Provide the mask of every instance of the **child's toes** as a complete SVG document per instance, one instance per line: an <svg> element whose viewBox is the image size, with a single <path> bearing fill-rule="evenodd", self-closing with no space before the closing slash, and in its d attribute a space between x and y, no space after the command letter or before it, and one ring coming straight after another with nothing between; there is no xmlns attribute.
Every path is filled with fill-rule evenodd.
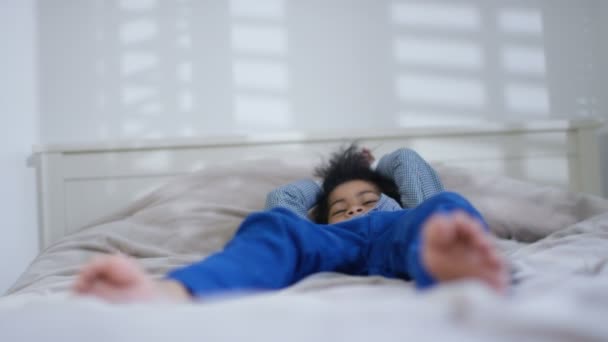
<svg viewBox="0 0 608 342"><path fill-rule="evenodd" d="M455 233L453 229L451 229L450 224L447 218L443 215L434 215L425 222L424 227L423 235L425 242L432 246L442 247L448 245L453 241L455 237Z"/></svg>
<svg viewBox="0 0 608 342"><path fill-rule="evenodd" d="M492 286L500 292L503 293L505 292L508 286L508 277L505 271L503 269L494 276L492 283Z"/></svg>
<svg viewBox="0 0 608 342"><path fill-rule="evenodd" d="M463 241L472 245L471 247L477 248L484 253L487 253L495 248L494 247L487 235L487 234L479 220L464 213L458 216L456 226L457 234L461 237Z"/></svg>
<svg viewBox="0 0 608 342"><path fill-rule="evenodd" d="M501 257L497 251L492 249L484 253L484 258L488 266L494 268L502 268L503 266L503 261Z"/></svg>

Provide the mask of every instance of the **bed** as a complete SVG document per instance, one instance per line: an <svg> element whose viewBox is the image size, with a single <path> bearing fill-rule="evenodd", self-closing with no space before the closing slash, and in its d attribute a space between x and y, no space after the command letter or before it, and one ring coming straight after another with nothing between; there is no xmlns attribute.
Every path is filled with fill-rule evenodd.
<svg viewBox="0 0 608 342"><path fill-rule="evenodd" d="M372 132L260 135L256 136L83 144L58 144L37 147L30 161L38 172L41 252L0 302L0 336L13 340L83 340L96 341L145 340L262 340L266 341L450 339L455 340L608 340L608 329L603 322L608 313L608 201L602 198L596 132L601 124L594 121L553 121L521 124L491 124L473 127L442 127ZM433 163L448 189L458 191L470 199L487 219L497 244L513 265L513 286L509 295L502 298L474 281L455 282L420 294L407 282L376 277L358 277L329 273L314 275L282 291L206 302L112 305L92 299L71 296L68 289L82 263L101 253L124 253L135 257L149 273L158 278L171 269L200 259L221 248L248 213L261 209L267 192L278 185L309 176L312 168L328 151L355 139L372 148L378 156L399 147L412 147Z"/></svg>

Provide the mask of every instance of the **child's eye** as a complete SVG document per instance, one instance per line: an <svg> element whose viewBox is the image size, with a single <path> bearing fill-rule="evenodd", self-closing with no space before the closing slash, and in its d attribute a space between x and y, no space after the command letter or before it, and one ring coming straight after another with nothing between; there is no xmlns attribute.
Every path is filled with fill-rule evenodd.
<svg viewBox="0 0 608 342"><path fill-rule="evenodd" d="M345 212L347 210L340 210L335 212L331 215L334 216L335 216Z"/></svg>
<svg viewBox="0 0 608 342"><path fill-rule="evenodd" d="M364 205L368 205L373 204L377 202L377 200L372 200L364 202Z"/></svg>

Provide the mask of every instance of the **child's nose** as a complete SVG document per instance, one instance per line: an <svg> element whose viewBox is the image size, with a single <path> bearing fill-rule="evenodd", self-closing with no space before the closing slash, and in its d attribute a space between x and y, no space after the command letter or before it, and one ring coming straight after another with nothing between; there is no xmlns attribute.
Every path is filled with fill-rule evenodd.
<svg viewBox="0 0 608 342"><path fill-rule="evenodd" d="M357 215L363 212L364 209L361 207L353 207L351 208L350 208L348 213L349 215L350 216Z"/></svg>

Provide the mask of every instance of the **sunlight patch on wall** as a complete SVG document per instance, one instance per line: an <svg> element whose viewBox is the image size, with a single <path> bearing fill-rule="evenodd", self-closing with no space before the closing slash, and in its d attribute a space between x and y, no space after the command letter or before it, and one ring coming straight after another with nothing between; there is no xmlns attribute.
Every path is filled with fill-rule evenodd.
<svg viewBox="0 0 608 342"><path fill-rule="evenodd" d="M390 6L390 16L396 29L396 34L393 41L393 51L397 69L395 85L399 106L395 121L402 126L409 126L447 124L473 124L493 119L507 119L511 116L527 117L548 116L550 111L549 93L546 79L547 65L543 40L543 15L541 9L534 6L484 6L477 2L461 2L406 0L395 0Z"/></svg>
<svg viewBox="0 0 608 342"><path fill-rule="evenodd" d="M393 41L393 53L398 69L395 78L395 91L400 104L396 119L397 124L404 127L455 124L477 123L482 119L475 117L487 103L487 96L481 76L487 66L482 45L470 34L482 31L482 17L478 7L468 4L456 4L444 2L406 1L395 1L390 7L392 21L398 32Z"/></svg>
<svg viewBox="0 0 608 342"><path fill-rule="evenodd" d="M180 0L169 3L156 0L122 0L109 3L108 10L114 10L117 16L118 26L106 29L103 38L120 47L120 53L115 60L100 60L99 67L104 72L116 72L120 80L117 108L122 117L118 136L129 138L158 138L170 134L182 134L179 128L189 124L180 122L186 114L195 110L195 97L193 93L193 74L191 20L192 7L190 1ZM175 119L167 126L165 115L170 115ZM158 15L168 9L172 10L170 14ZM100 98L99 102L107 100Z"/></svg>
<svg viewBox="0 0 608 342"><path fill-rule="evenodd" d="M542 14L539 9L525 8L510 8L502 9L498 16L498 25L501 31L506 33L531 35L538 36L542 35L543 31L543 23Z"/></svg>
<svg viewBox="0 0 608 342"><path fill-rule="evenodd" d="M230 7L232 22L231 32L233 56L234 108L234 122L237 129L248 133L289 128L292 121L292 115L288 101L289 77L289 70L285 60L288 51L287 34L285 27L285 0L270 0L258 1L230 0Z"/></svg>
<svg viewBox="0 0 608 342"><path fill-rule="evenodd" d="M540 47L536 46L505 45L502 49L502 68L510 74L516 74L540 76L544 76L546 72L546 63L544 50Z"/></svg>
<svg viewBox="0 0 608 342"><path fill-rule="evenodd" d="M123 84L120 88L120 102L124 115L120 131L121 136L128 137L148 137L151 133L146 128L151 117L157 117L161 115L163 107L160 101L161 90L158 86L161 66L161 55L151 47L160 34L161 28L158 20L146 14L158 9L159 1L141 0L123 0L118 2L117 7L119 13L128 14L121 18L120 25L117 29L118 36L117 41L121 46L122 53L119 57L118 72Z"/></svg>
<svg viewBox="0 0 608 342"><path fill-rule="evenodd" d="M285 1L262 1L240 0L230 0L230 11L232 16L236 18L241 17L247 18L274 19L281 20L285 15Z"/></svg>
<svg viewBox="0 0 608 342"><path fill-rule="evenodd" d="M177 100L177 106L180 111L188 112L192 110L193 106L194 99L193 98L192 92L188 91L180 91L182 92L178 93Z"/></svg>
<svg viewBox="0 0 608 342"><path fill-rule="evenodd" d="M542 44L543 38L543 19L542 12L536 8L501 8L497 15L499 32L509 39L500 46L501 67L504 72L505 83L503 87L504 91L504 103L507 113L548 117L550 113L550 101L546 78L547 69L545 52ZM537 39L541 44L532 43L530 39Z"/></svg>
<svg viewBox="0 0 608 342"><path fill-rule="evenodd" d="M118 4L120 8L125 10L132 11L152 10L158 7L158 0L119 0Z"/></svg>
<svg viewBox="0 0 608 342"><path fill-rule="evenodd" d="M148 40L157 35L159 30L157 23L152 20L148 19L136 19L129 22L125 23L120 27L119 34L119 39L122 44L140 43L144 41Z"/></svg>
<svg viewBox="0 0 608 342"><path fill-rule="evenodd" d="M407 2L393 3L390 10L393 23L400 25L412 26L418 28L426 28L445 29L467 31L476 31L481 29L481 17L478 9L473 6L464 4L452 4L448 3L436 4L430 3L423 1L409 1Z"/></svg>
<svg viewBox="0 0 608 342"><path fill-rule="evenodd" d="M192 15L191 9L187 6L181 6L176 9L178 14L175 25L177 37L176 38L176 50L179 55L175 70L177 86L176 101L176 111L183 113L192 113L195 109L195 97L193 93L193 62L191 58L186 58L183 56L190 56L192 52L192 41L190 20ZM190 136L194 134L194 128L191 133L185 134L184 129L179 129L179 136ZM186 5L186 1L182 1L182 5ZM184 125L189 124L185 121Z"/></svg>
<svg viewBox="0 0 608 342"><path fill-rule="evenodd" d="M183 61L177 64L177 69L176 73L178 81L183 82L191 82L192 80L192 63L188 61Z"/></svg>

